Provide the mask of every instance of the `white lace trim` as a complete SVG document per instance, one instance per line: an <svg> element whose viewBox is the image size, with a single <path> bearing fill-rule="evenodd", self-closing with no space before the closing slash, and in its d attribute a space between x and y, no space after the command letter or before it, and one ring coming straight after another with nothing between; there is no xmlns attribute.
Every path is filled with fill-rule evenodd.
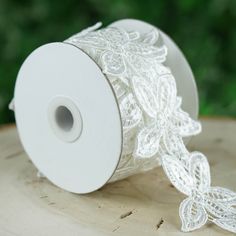
<svg viewBox="0 0 236 236"><path fill-rule="evenodd" d="M167 46L157 46L159 33L155 28L147 34L141 34L135 31L129 32L119 28L109 27L97 30L102 25L99 23L94 26L84 30L65 41L80 48L93 58L107 76L116 94L119 104L123 125L123 151L118 170L125 176L134 172L139 165L144 169L149 169L153 164L154 160L157 164L159 156L164 170L171 183L181 192L188 196L180 205L179 211L183 231L191 231L202 227L208 220L229 231L236 232L236 193L222 187L211 187L210 170L207 159L202 153L196 152L189 153L183 142L183 137L195 135L201 132L201 123L190 118L189 114L183 111L181 107L182 100L177 94L176 82L171 70L164 65L167 54Z"/></svg>

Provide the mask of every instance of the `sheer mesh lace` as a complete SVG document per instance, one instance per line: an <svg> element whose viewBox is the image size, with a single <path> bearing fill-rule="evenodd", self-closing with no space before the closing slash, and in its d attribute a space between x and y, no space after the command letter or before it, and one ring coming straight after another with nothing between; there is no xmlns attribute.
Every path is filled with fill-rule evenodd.
<svg viewBox="0 0 236 236"><path fill-rule="evenodd" d="M165 45L157 46L159 33L155 28L145 35L135 31L129 32L119 28L109 27L97 30L102 25L99 23L94 26L82 31L65 41L78 47L87 53L102 69L107 76L116 94L119 104L123 126L123 153L117 170L112 180L123 178L133 173L152 168L160 162L167 176L176 189L188 196L180 205L179 212L182 223L182 231L191 231L202 227L208 220L229 231L236 232L236 193L222 187L211 187L210 170L207 158L200 152L189 152L184 145L183 137L195 135L201 132L201 124L190 117L181 107L182 100L177 94L176 82L171 70L164 65L167 54L167 49Z"/></svg>

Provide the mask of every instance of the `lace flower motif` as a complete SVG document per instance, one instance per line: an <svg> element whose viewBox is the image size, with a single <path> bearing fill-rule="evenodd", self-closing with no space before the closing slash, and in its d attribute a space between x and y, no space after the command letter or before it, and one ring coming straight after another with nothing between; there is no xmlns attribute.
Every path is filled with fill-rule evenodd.
<svg viewBox="0 0 236 236"><path fill-rule="evenodd" d="M85 47L86 49L91 48L96 50L100 52L100 63L102 64L103 72L109 75L122 77L127 77L127 71L128 63L135 70L142 69L143 65L150 66L147 60L151 60L157 63L162 63L165 59L167 54L167 50L166 46L158 47L153 45L158 41L158 31L154 30L144 36L140 36L139 32L126 32L125 30L112 27L107 28L78 35L66 41L71 42L76 44L83 48ZM137 64L141 64L142 66L137 66ZM124 80L125 84L128 82Z"/></svg>
<svg viewBox="0 0 236 236"><path fill-rule="evenodd" d="M200 123L191 119L188 114L181 109L181 98L177 96L176 86L174 77L170 73L159 76L152 81L144 77L132 76L132 84L135 95L139 104L143 111L147 114L149 119L146 126L140 131L137 137L136 147L134 151L134 156L138 158L148 158L154 156L159 150L160 144L163 143L162 148L166 149L166 153L171 152L173 139L178 140L178 136L182 137L194 135L201 131L201 127Z"/></svg>
<svg viewBox="0 0 236 236"><path fill-rule="evenodd" d="M192 231L201 227L209 220L225 229L236 233L236 193L224 188L218 187L210 187L211 183L209 163L204 155L198 152L194 152L190 154L188 165L184 165L182 161L172 156L167 155L162 157L162 166L168 178L177 189L188 196L180 205L179 212L182 223L182 230L186 232L188 231Z"/></svg>

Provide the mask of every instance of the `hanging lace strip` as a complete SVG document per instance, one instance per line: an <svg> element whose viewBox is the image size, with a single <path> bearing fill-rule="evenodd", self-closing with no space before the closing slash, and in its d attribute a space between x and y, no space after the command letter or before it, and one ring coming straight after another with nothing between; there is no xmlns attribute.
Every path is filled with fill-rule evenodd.
<svg viewBox="0 0 236 236"><path fill-rule="evenodd" d="M236 193L221 187L212 187L209 164L206 157L201 152L189 152L186 148L182 138L201 133L201 124L190 117L181 107L182 99L177 94L176 82L171 70L164 65L168 51L165 45L157 46L159 32L155 29L144 35L136 31L128 32L120 28L109 27L100 29L101 24L97 23L96 25L84 30L65 41L78 47L89 55L100 67L109 80L114 90L118 100L123 124L123 150L116 176L112 180L125 177L139 168L145 170L160 162L167 176L176 189L188 196L180 205L179 212L182 223L182 231L191 231L199 228L209 221L225 229L236 233Z"/></svg>

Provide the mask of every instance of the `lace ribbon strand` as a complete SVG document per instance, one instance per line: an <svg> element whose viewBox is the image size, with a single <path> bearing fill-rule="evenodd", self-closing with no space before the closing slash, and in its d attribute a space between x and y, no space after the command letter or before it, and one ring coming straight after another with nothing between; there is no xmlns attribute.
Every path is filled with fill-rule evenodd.
<svg viewBox="0 0 236 236"><path fill-rule="evenodd" d="M121 177L127 176L140 166L148 169L151 161L160 162L168 178L176 188L187 196L180 205L179 211L183 231L191 231L199 228L209 221L229 231L236 233L236 193L224 188L211 186L210 168L206 157L201 152L189 152L184 145L183 138L201 133L201 124L193 119L181 108L182 100L177 94L177 89L175 79L170 69L164 65L168 51L166 45L158 46L159 32L153 28L148 34L141 34L136 31L128 32L120 28L109 27L100 29L101 23L95 25L75 35L65 41L78 47L89 55L100 67L111 83L119 102L123 125L123 154L117 171ZM121 178L116 176L113 180Z"/></svg>

